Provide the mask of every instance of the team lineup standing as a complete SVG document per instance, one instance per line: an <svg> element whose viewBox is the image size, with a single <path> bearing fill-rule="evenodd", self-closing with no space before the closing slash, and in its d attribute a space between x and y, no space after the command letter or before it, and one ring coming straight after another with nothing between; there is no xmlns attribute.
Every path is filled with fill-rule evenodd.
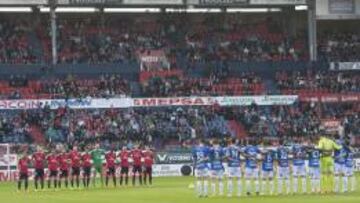
<svg viewBox="0 0 360 203"><path fill-rule="evenodd" d="M257 142L247 144L246 146L239 146L237 140L233 140L228 143L226 147L221 147L216 140L209 144L207 144L201 139L193 149L193 156L196 180L194 185L197 196L202 197L220 195L224 195L224 180L225 164L227 169L227 196L232 196L235 188L237 196L241 196L244 193L248 195L281 194L313 193L346 192L355 190L356 185L356 181L353 170L353 154L352 150L348 145L341 141L335 142L328 138L324 137L311 139L285 147L282 142L278 147L259 147ZM310 184L310 191L308 191L308 179ZM339 178L342 177L342 184ZM333 164L335 158L335 168ZM332 180L336 180L333 185ZM315 142L319 144L310 144ZM209 187L211 190L209 194Z"/></svg>
<svg viewBox="0 0 360 203"><path fill-rule="evenodd" d="M132 185L136 186L136 178L138 177L139 185L152 185L152 168L154 156L152 150L147 146L143 149L137 146L130 150L125 146L119 151L112 150L106 151L101 149L97 143L93 148L86 147L81 153L75 145L70 151L63 150L52 150L48 153L44 152L41 147L38 147L36 152L31 155L24 153L18 161L18 170L19 172L18 187L19 192L22 188L24 182L24 190L28 192L29 184L29 166L34 167L34 185L35 191L46 190L45 181L47 181L47 189L59 189L64 188L75 189L79 189L82 184L84 188L89 188L91 177L93 180L93 186L95 186L95 179L99 173L102 187L104 185L103 176L105 176L105 186L109 186L110 179L115 188L117 184L117 177L116 172L119 167L120 172L119 185L128 185L130 175L132 175ZM132 169L132 174L129 174L130 168ZM106 170L104 175L103 169ZM47 174L45 171L47 167Z"/></svg>

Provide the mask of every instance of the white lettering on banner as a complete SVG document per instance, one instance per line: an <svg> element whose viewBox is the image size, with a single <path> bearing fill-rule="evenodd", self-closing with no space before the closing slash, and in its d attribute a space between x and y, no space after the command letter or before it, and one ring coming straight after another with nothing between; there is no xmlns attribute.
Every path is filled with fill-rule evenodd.
<svg viewBox="0 0 360 203"><path fill-rule="evenodd" d="M360 62L331 62L330 65L330 70L337 70L341 71L352 70L360 70Z"/></svg>
<svg viewBox="0 0 360 203"><path fill-rule="evenodd" d="M253 5L299 5L306 4L306 0L250 0L250 4Z"/></svg>
<svg viewBox="0 0 360 203"><path fill-rule="evenodd" d="M291 105L299 98L295 95L272 95L270 96L243 96L221 97L185 97L163 98L119 98L105 99L101 98L79 99L71 99L67 100L61 99L56 99L52 100L50 99L28 100L0 100L0 109L8 110L23 109L36 109L48 105L50 109L55 109L66 106L72 109L83 109L106 108L118 108L141 107L179 106L207 106L211 105L228 106L242 106L254 104L261 105Z"/></svg>
<svg viewBox="0 0 360 203"><path fill-rule="evenodd" d="M181 0L123 0L123 4L128 4L145 5L179 5L183 4L183 1Z"/></svg>

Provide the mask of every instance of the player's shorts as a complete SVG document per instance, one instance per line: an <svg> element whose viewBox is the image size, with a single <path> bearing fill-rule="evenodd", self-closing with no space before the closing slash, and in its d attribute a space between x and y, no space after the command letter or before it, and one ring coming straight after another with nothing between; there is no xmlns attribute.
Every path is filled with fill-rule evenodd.
<svg viewBox="0 0 360 203"><path fill-rule="evenodd" d="M246 167L245 170L245 178L249 179L250 178L255 179L259 178L259 169L257 168L250 168Z"/></svg>
<svg viewBox="0 0 360 203"><path fill-rule="evenodd" d="M107 173L108 177L110 175L115 175L115 170L116 172L115 167L108 167L107 169Z"/></svg>
<svg viewBox="0 0 360 203"><path fill-rule="evenodd" d="M261 178L266 179L275 177L274 176L274 171L270 171L262 170L261 173Z"/></svg>
<svg viewBox="0 0 360 203"><path fill-rule="evenodd" d="M228 167L228 177L232 177L231 178L235 177L240 178L242 176L241 171L240 165L239 167Z"/></svg>
<svg viewBox="0 0 360 203"><path fill-rule="evenodd" d="M309 177L312 179L320 179L320 168L318 167L309 167Z"/></svg>
<svg viewBox="0 0 360 203"><path fill-rule="evenodd" d="M150 166L146 167L145 168L145 173L148 174L152 174L152 167L148 167Z"/></svg>
<svg viewBox="0 0 360 203"><path fill-rule="evenodd" d="M322 157L321 160L321 169L323 173L332 172L333 172L334 168L334 161L332 157Z"/></svg>
<svg viewBox="0 0 360 203"><path fill-rule="evenodd" d="M345 170L345 166L343 164L335 163L334 166L334 174L336 175L340 175L344 174Z"/></svg>
<svg viewBox="0 0 360 203"><path fill-rule="evenodd" d="M142 172L142 167L140 166L133 166L133 174L139 173L140 175Z"/></svg>
<svg viewBox="0 0 360 203"><path fill-rule="evenodd" d="M278 167L278 178L285 179L289 179L290 175L290 168L288 167Z"/></svg>
<svg viewBox="0 0 360 203"><path fill-rule="evenodd" d="M60 177L61 178L67 178L69 174L68 171L69 170L61 170Z"/></svg>
<svg viewBox="0 0 360 203"><path fill-rule="evenodd" d="M26 172L20 172L19 176L19 180L27 180L28 178L28 173Z"/></svg>
<svg viewBox="0 0 360 203"><path fill-rule="evenodd" d="M216 178L223 178L224 174L224 170L222 169L218 169L220 170L211 170L211 177Z"/></svg>
<svg viewBox="0 0 360 203"><path fill-rule="evenodd" d="M292 172L294 177L305 176L306 176L306 169L305 165L293 165L293 170Z"/></svg>
<svg viewBox="0 0 360 203"><path fill-rule="evenodd" d="M196 177L208 177L208 168L203 168L199 169L196 169L195 174Z"/></svg>
<svg viewBox="0 0 360 203"><path fill-rule="evenodd" d="M58 171L56 170L50 170L49 177L57 177Z"/></svg>
<svg viewBox="0 0 360 203"><path fill-rule="evenodd" d="M78 167L72 167L72 175L75 176L79 176L80 174L80 168Z"/></svg>
<svg viewBox="0 0 360 203"><path fill-rule="evenodd" d="M129 167L121 167L121 169L120 173L123 174L128 174L129 170Z"/></svg>
<svg viewBox="0 0 360 203"><path fill-rule="evenodd" d="M91 174L91 167L84 167L83 170L83 175L87 177L89 177Z"/></svg>
<svg viewBox="0 0 360 203"><path fill-rule="evenodd" d="M35 178L43 178L44 176L44 169L35 169Z"/></svg>
<svg viewBox="0 0 360 203"><path fill-rule="evenodd" d="M354 171L352 167L344 167L344 175L347 176L353 176L354 175Z"/></svg>
<svg viewBox="0 0 360 203"><path fill-rule="evenodd" d="M103 168L102 164L94 164L95 173L96 172L100 174L102 174L102 170Z"/></svg>

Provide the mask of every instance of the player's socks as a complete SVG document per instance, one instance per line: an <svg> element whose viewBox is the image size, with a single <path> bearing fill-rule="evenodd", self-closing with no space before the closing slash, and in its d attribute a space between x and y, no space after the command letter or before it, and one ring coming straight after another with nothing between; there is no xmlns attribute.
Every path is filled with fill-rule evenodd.
<svg viewBox="0 0 360 203"><path fill-rule="evenodd" d="M44 189L44 178L41 178L40 185L41 183L41 189Z"/></svg>
<svg viewBox="0 0 360 203"><path fill-rule="evenodd" d="M57 189L57 182L58 182L56 178L53 180L54 188Z"/></svg>
<svg viewBox="0 0 360 203"><path fill-rule="evenodd" d="M38 180L39 179L35 178L35 188L37 191L38 187Z"/></svg>
<svg viewBox="0 0 360 203"><path fill-rule="evenodd" d="M142 184L142 177L143 176L139 175L139 182L141 186Z"/></svg>
<svg viewBox="0 0 360 203"><path fill-rule="evenodd" d="M299 185L298 181L298 177L294 177L293 180L293 193L298 193L298 183Z"/></svg>
<svg viewBox="0 0 360 203"><path fill-rule="evenodd" d="M128 175L126 175L125 180L125 184L128 185L128 181L129 179Z"/></svg>
<svg viewBox="0 0 360 203"><path fill-rule="evenodd" d="M237 182L237 189L238 187L237 195L240 196L241 196L242 192L242 182L240 178Z"/></svg>
<svg viewBox="0 0 360 203"><path fill-rule="evenodd" d="M18 182L18 189L20 192L21 188L22 182L20 179Z"/></svg>
<svg viewBox="0 0 360 203"><path fill-rule="evenodd" d="M202 192L202 182L199 180L197 180L196 183L196 187L197 191L196 191L198 196L202 196L203 195Z"/></svg>
<svg viewBox="0 0 360 203"><path fill-rule="evenodd" d="M321 192L321 183L320 179L316 179L316 192L319 193Z"/></svg>
<svg viewBox="0 0 360 203"><path fill-rule="evenodd" d="M208 181L206 180L204 181L203 192L203 196L206 196L204 197L208 196Z"/></svg>
<svg viewBox="0 0 360 203"><path fill-rule="evenodd" d="M307 191L307 186L306 177L302 177L301 179L302 183L302 192L304 195Z"/></svg>
<svg viewBox="0 0 360 203"><path fill-rule="evenodd" d="M116 178L117 177L113 176L113 184L115 188L117 184L116 183Z"/></svg>
<svg viewBox="0 0 360 203"><path fill-rule="evenodd" d="M105 181L105 186L108 187L108 184L109 178L110 177L106 176Z"/></svg>
<svg viewBox="0 0 360 203"><path fill-rule="evenodd" d="M80 182L79 177L76 178L76 183L78 189L80 186Z"/></svg>
<svg viewBox="0 0 360 203"><path fill-rule="evenodd" d="M289 194L290 192L290 179L286 179L285 181L286 187L286 193Z"/></svg>
<svg viewBox="0 0 360 203"><path fill-rule="evenodd" d="M24 184L26 192L28 189L28 181L29 180L25 179L25 183Z"/></svg>
<svg viewBox="0 0 360 203"><path fill-rule="evenodd" d="M224 187L223 180L219 180L219 192L220 196L224 195Z"/></svg>
<svg viewBox="0 0 360 203"><path fill-rule="evenodd" d="M278 178L278 194L282 194L283 184L282 186L283 181L281 177L279 180Z"/></svg>
<svg viewBox="0 0 360 203"><path fill-rule="evenodd" d="M266 180L262 180L262 182L261 193L264 194L266 193Z"/></svg>
<svg viewBox="0 0 360 203"><path fill-rule="evenodd" d="M344 176L343 177L343 192L347 192L348 188L348 177Z"/></svg>
<svg viewBox="0 0 360 203"><path fill-rule="evenodd" d="M49 177L48 182L48 189L52 188L51 187L51 179Z"/></svg>
<svg viewBox="0 0 360 203"><path fill-rule="evenodd" d="M269 183L270 189L270 193L271 195L275 193L274 180L270 180Z"/></svg>
<svg viewBox="0 0 360 203"><path fill-rule="evenodd" d="M353 176L351 176L351 191L355 191L356 189L356 178L353 174Z"/></svg>
<svg viewBox="0 0 360 203"><path fill-rule="evenodd" d="M233 192L233 181L230 177L227 182L227 186L228 196L232 196Z"/></svg>
<svg viewBox="0 0 360 203"><path fill-rule="evenodd" d="M135 186L135 177L136 179L135 175L133 175L132 180L132 185Z"/></svg>
<svg viewBox="0 0 360 203"><path fill-rule="evenodd" d="M259 193L259 180L257 179L253 182L255 182L255 189L256 193Z"/></svg>
<svg viewBox="0 0 360 203"><path fill-rule="evenodd" d="M216 184L213 180L211 183L211 195L214 195L215 197L216 193Z"/></svg>
<svg viewBox="0 0 360 203"><path fill-rule="evenodd" d="M334 192L337 192L335 193L339 192L340 180L340 178L337 174L334 178L335 182L334 187Z"/></svg>
<svg viewBox="0 0 360 203"><path fill-rule="evenodd" d="M247 193L251 193L251 182L248 178L246 181L246 189Z"/></svg>

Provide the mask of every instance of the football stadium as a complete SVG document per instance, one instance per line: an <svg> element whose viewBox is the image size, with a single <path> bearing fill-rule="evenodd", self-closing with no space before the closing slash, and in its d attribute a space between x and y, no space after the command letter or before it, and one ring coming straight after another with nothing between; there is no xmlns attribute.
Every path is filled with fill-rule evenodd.
<svg viewBox="0 0 360 203"><path fill-rule="evenodd" d="M193 203L197 202L302 203L360 203L360 0L0 0L0 203L112 203L124 202L135 203Z"/></svg>

